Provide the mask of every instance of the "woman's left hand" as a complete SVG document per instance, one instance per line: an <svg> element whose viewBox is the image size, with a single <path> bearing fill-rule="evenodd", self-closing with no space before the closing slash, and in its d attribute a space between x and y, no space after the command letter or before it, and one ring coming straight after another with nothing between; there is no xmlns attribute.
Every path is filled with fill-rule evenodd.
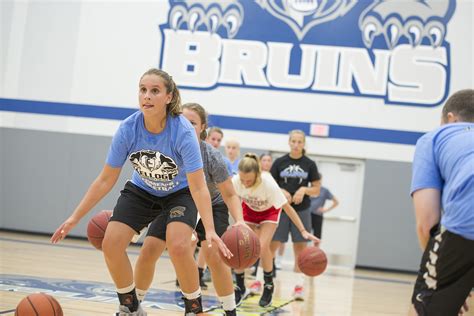
<svg viewBox="0 0 474 316"><path fill-rule="evenodd" d="M306 231L307 230L303 230L301 233L304 239L308 240L312 240L313 241L315 246L319 245L320 241L320 239Z"/></svg>
<svg viewBox="0 0 474 316"><path fill-rule="evenodd" d="M209 246L207 247L212 247L212 243L218 244L217 245L219 249L226 258L230 258L234 256L233 255L222 240L221 239L216 233L215 231L209 231L211 232L206 232L206 242L207 240Z"/></svg>
<svg viewBox="0 0 474 316"><path fill-rule="evenodd" d="M301 204L306 193L306 188L304 187L300 187L295 193L293 196L292 200L295 205Z"/></svg>
<svg viewBox="0 0 474 316"><path fill-rule="evenodd" d="M251 230L253 229L244 222L246 221L240 220L236 221L232 226L234 227L235 226L242 226L249 229L250 230Z"/></svg>

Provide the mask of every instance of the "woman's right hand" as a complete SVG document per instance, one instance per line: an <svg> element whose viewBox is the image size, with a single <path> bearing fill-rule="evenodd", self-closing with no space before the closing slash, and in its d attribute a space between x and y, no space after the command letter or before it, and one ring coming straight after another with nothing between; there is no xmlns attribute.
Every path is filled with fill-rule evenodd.
<svg viewBox="0 0 474 316"><path fill-rule="evenodd" d="M78 220L71 216L63 223L58 227L50 239L52 243L57 243L65 238L68 233L76 226L79 221L80 220Z"/></svg>

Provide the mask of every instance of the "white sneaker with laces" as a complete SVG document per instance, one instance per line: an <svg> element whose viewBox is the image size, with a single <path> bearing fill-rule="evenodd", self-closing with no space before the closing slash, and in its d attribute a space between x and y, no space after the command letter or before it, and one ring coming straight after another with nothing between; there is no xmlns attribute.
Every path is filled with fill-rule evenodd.
<svg viewBox="0 0 474 316"><path fill-rule="evenodd" d="M257 280L252 283L249 288L250 292L252 295L256 295L260 293L262 290L262 282Z"/></svg>
<svg viewBox="0 0 474 316"><path fill-rule="evenodd" d="M137 311L133 312L130 312L129 308L123 305L119 305L119 312L115 313L115 316L147 316L147 313L139 306Z"/></svg>
<svg viewBox="0 0 474 316"><path fill-rule="evenodd" d="M303 286L297 285L295 287L292 295L294 300L299 301L304 301L304 290Z"/></svg>

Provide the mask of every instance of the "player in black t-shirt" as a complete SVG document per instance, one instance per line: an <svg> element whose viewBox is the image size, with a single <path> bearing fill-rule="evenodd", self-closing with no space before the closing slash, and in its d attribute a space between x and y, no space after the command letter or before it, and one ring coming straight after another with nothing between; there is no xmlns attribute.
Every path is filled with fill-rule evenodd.
<svg viewBox="0 0 474 316"><path fill-rule="evenodd" d="M294 130L289 133L289 139L290 153L276 159L273 164L270 172L277 182L288 201L297 212L307 231L311 229L310 201L309 195L319 195L320 185L320 179L318 169L315 162L305 155L305 133L300 130ZM307 244L307 240L303 238L301 234L293 223L289 219L283 212L277 230L274 235L272 243L272 251L274 252L279 248L281 243L287 243L290 231L292 236L293 246L296 259L301 251L303 251ZM302 275L300 276L294 289L293 296L296 300L303 300L303 283L304 279ZM295 263L294 272L301 273L301 272Z"/></svg>

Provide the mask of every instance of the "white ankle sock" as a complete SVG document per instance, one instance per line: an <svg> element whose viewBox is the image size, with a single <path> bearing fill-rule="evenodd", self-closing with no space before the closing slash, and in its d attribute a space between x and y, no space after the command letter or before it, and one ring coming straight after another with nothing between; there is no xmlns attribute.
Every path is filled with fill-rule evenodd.
<svg viewBox="0 0 474 316"><path fill-rule="evenodd" d="M117 293L122 294L128 293L132 291L135 287L135 283L133 283L127 287L118 289L117 287L116 291Z"/></svg>
<svg viewBox="0 0 474 316"><path fill-rule="evenodd" d="M182 292L182 293L186 299L190 300L198 298L200 295L201 297L201 289L199 286L198 288L195 292L191 293L186 293Z"/></svg>
<svg viewBox="0 0 474 316"><path fill-rule="evenodd" d="M220 301L222 304L224 310L227 311L231 311L235 309L236 308L235 295L234 293L231 294L226 296L220 297L218 297Z"/></svg>
<svg viewBox="0 0 474 316"><path fill-rule="evenodd" d="M147 290L143 290L136 288L136 294L139 301L140 302L142 302L144 299L147 293Z"/></svg>

